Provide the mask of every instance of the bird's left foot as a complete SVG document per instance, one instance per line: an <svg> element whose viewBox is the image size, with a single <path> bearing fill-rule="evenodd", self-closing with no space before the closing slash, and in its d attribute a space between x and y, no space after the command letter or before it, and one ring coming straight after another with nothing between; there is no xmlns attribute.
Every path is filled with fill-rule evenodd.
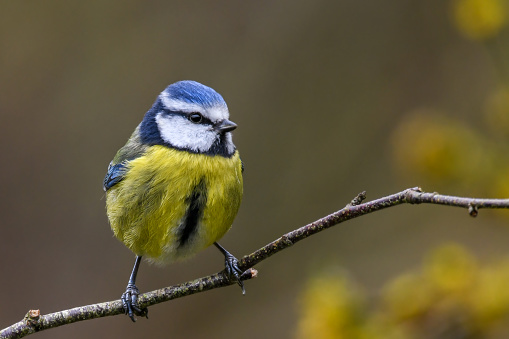
<svg viewBox="0 0 509 339"><path fill-rule="evenodd" d="M241 276L243 272L239 267L238 264L238 259L234 256L228 252L226 252L225 255L225 272L227 277L230 281L235 282L240 286L242 290L242 294L245 295L245 289L242 279L241 281Z"/></svg>
<svg viewBox="0 0 509 339"><path fill-rule="evenodd" d="M238 263L238 259L230 253L223 247L219 243L215 242L214 245L222 252L225 257L225 275L227 279L231 282L236 282L240 286L242 290L242 294L245 295L245 290L243 282L241 276L244 272L240 269Z"/></svg>

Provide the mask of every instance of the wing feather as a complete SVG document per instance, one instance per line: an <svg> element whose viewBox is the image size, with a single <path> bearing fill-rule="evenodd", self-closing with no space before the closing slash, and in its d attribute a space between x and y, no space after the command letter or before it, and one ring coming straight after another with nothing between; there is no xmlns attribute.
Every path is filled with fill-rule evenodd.
<svg viewBox="0 0 509 339"><path fill-rule="evenodd" d="M139 134L139 125L133 133L127 142L117 153L114 158L110 163L108 167L107 173L103 181L103 189L106 191L123 180L128 169L127 164L132 160L141 156L145 153L148 146L142 143Z"/></svg>

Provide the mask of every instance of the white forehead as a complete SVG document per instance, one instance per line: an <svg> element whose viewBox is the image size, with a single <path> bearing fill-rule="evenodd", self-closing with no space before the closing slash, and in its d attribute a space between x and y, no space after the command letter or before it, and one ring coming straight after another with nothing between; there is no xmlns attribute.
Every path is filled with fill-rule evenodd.
<svg viewBox="0 0 509 339"><path fill-rule="evenodd" d="M195 103L187 102L179 99L171 98L167 92L163 91L160 95L161 100L163 104L167 109L171 111L182 112L187 113L198 112L209 119L214 122L220 121L229 118L229 112L226 104L222 103L218 103L211 106L205 106Z"/></svg>

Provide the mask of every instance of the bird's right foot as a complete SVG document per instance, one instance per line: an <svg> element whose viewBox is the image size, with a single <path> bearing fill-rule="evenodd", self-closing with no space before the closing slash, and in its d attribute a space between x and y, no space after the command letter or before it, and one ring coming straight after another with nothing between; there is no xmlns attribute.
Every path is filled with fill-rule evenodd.
<svg viewBox="0 0 509 339"><path fill-rule="evenodd" d="M129 283L127 286L126 291L122 294L121 298L124 311L131 319L134 323L136 320L135 315L144 317L148 318L148 308L140 308L138 304L138 299L139 291L136 285Z"/></svg>

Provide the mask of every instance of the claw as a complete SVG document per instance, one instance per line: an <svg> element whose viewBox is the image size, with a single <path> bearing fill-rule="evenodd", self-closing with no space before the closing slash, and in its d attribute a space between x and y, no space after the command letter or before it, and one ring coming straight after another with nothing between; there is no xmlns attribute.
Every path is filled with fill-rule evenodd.
<svg viewBox="0 0 509 339"><path fill-rule="evenodd" d="M230 253L224 248L216 242L213 244L222 252L225 257L225 277L231 281L235 281L240 286L242 290L242 294L245 295L245 290L243 282L241 279L241 276L243 272L239 267L237 258Z"/></svg>
<svg viewBox="0 0 509 339"><path fill-rule="evenodd" d="M227 252L227 254L225 254L225 272L227 276L227 278L231 281L236 280L237 284L241 287L242 291L242 294L245 295L245 289L244 284L240 277L241 276L243 272L238 266L238 260L234 256Z"/></svg>
<svg viewBox="0 0 509 339"><path fill-rule="evenodd" d="M136 320L135 315L144 316L148 319L148 310L146 307L141 309L138 304L138 299L139 291L135 284L136 277L141 260L142 256L136 256L135 264L132 272L125 292L122 294L121 299L123 307L125 314L129 316L134 323Z"/></svg>
<svg viewBox="0 0 509 339"><path fill-rule="evenodd" d="M126 290L122 295L121 298L125 314L129 316L134 323L136 320L135 315L147 317L148 319L148 308L140 308L138 304L138 299L139 291L137 287L133 284L128 284Z"/></svg>

